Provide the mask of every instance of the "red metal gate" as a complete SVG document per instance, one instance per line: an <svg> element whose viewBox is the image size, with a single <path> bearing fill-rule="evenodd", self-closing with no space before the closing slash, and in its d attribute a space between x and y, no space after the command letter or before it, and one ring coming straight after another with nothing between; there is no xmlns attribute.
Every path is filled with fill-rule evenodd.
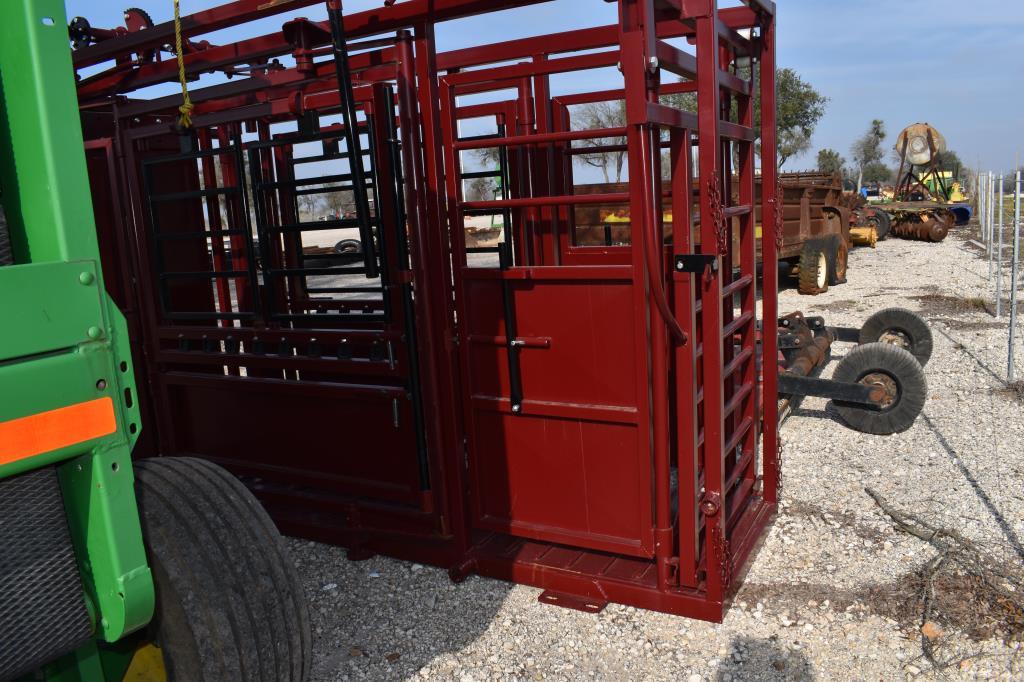
<svg viewBox="0 0 1024 682"><path fill-rule="evenodd" d="M295 19L273 34L222 47L193 45L183 59L187 73L246 65L253 77L193 91L195 129L172 132L167 120L181 99L110 102L131 210L131 244L150 394L156 416L157 454L196 454L221 461L245 478L288 532L449 566L456 577L475 572L545 587L545 599L593 608L609 600L706 618L719 619L728 590L773 512L777 498L777 413L775 371L759 379L759 358L776 358L776 272L756 269L754 138L760 139L764 223L776 226L773 6L758 0L720 11L713 0L620 0L614 25L435 54L434 22L509 6L489 0L412 0L344 17L351 36L365 38L344 61L321 59L332 37L324 24ZM351 132L365 138L367 186L374 210L366 219L303 217L303 196L357 182ZM572 160L587 139L627 153L628 181L624 189L588 195L575 180ZM83 101L173 78L177 71L163 62L133 66L129 58L150 43L138 35L122 48L129 61L80 82ZM629 206L629 239L593 247L576 241L576 209L594 205ZM582 102L624 101L625 124L590 130L574 130L571 109ZM618 66L622 87L593 93L558 93L554 84L593 70ZM222 28L273 13L245 0L185 22L189 32L206 20ZM467 244L466 219L493 214L503 227L493 245ZM356 229L363 250L336 253L316 234ZM465 180L498 176L498 195L467 200ZM359 114L340 121L346 69L351 71ZM492 148L497 168L471 169L463 156ZM695 92L695 113L667 105L661 95ZM476 118L494 122L485 135L461 135L461 122ZM761 246L766 263L777 258L771 226ZM97 53L121 54L98 44L79 63L90 64ZM294 68L262 61L291 53ZM754 99L762 101L760 126L754 126Z"/></svg>

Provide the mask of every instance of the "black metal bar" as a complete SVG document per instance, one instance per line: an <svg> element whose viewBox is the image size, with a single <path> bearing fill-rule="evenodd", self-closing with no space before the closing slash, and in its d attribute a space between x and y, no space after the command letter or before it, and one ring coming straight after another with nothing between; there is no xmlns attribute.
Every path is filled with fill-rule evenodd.
<svg viewBox="0 0 1024 682"><path fill-rule="evenodd" d="M222 188L212 188L152 195L149 196L150 202L160 202L196 198L206 198L215 196L236 194L240 191L238 187L226 187Z"/></svg>
<svg viewBox="0 0 1024 682"><path fill-rule="evenodd" d="M214 270L212 271L174 271L160 272L158 276L160 280L173 279L200 279L207 278L211 279L224 277L231 278L244 277L248 276L248 271L244 270L228 270L218 271Z"/></svg>
<svg viewBox="0 0 1024 682"><path fill-rule="evenodd" d="M814 377L807 377L785 372L780 372L778 378L778 392L780 396L816 396L854 405L877 411L881 409L880 405L870 398L872 387L863 384L842 382Z"/></svg>
<svg viewBox="0 0 1024 682"><path fill-rule="evenodd" d="M836 341L852 343L859 343L860 330L856 328L846 327L828 327L828 329L832 334Z"/></svg>
<svg viewBox="0 0 1024 682"><path fill-rule="evenodd" d="M499 177L503 176L500 170L494 171L474 171L462 173L460 177L464 180L471 179L495 177Z"/></svg>
<svg viewBox="0 0 1024 682"><path fill-rule="evenodd" d="M223 229L225 230L191 232L183 233L156 233L155 238L163 240L178 240L211 238L221 238L233 236L239 236L244 234L244 230L240 229Z"/></svg>
<svg viewBox="0 0 1024 682"><path fill-rule="evenodd" d="M409 366L408 386L413 414L413 423L416 442L420 490L430 490L430 472L423 401L412 285L408 278L400 286L406 346ZM398 270L411 272L408 254L404 186L398 132L395 124L396 116L393 94L389 86L386 90L385 130L389 149L389 156L394 184L394 210L396 231L396 246L399 258Z"/></svg>
<svg viewBox="0 0 1024 682"><path fill-rule="evenodd" d="M376 278L378 274L368 200L363 173L360 135L356 128L357 118L344 30L341 0L328 0L327 5L332 41L332 48L339 93L341 98L343 119L345 124L343 132L350 157L350 167L353 177L356 212L360 222L359 226L367 278Z"/></svg>

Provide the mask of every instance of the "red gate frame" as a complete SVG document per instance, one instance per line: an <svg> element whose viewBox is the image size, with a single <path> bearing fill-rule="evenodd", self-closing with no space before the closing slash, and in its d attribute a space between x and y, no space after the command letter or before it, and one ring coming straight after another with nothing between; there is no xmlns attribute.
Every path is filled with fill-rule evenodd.
<svg viewBox="0 0 1024 682"><path fill-rule="evenodd" d="M774 3L761 0L719 11L715 0L619 0L619 24L436 54L433 32L438 21L533 4L538 0L410 0L344 17L349 39L366 38L394 31L394 39L365 41L349 61L358 83L391 82L396 85L409 235L414 246L411 275L417 291L415 316L422 354L433 486L415 515L368 500L323 500L258 489L286 532L451 567L455 578L473 572L530 584L593 602L612 601L719 621L728 595L776 509L779 475L775 371L758 374L758 358L776 358L777 281L774 267L755 272L754 139L760 139L764 225L777 225ZM637 318L650 326L642 362L650 364L651 414L642 417L650 426L654 492L655 558L650 560L472 532L464 494L462 391L459 370L450 234L458 192L444 177L455 152L472 146L444 139L439 103L480 79L481 67L524 84L525 139L504 142L539 147L559 159L577 133L558 129L558 110L573 99L551 97L547 76L553 70L617 64L624 75L630 179L628 198L635 225L629 264L637 290ZM78 91L84 109L94 113L110 106L123 145L151 126L167 130L181 97L125 101L118 96L178 77L173 59L138 65L131 56L167 43L169 23L76 51L76 69L118 59L117 65L81 80ZM332 61L306 68L255 69L247 79L192 91L196 128L272 120L337 105ZM588 199L558 194L544 154L534 154L531 167L535 181L507 206L537 208L532 252L550 253L557 265L559 224L569 214L561 208ZM183 58L187 75L243 67L293 52L282 33L277 32L222 46L196 44ZM182 18L186 38L315 3L311 0L293 0L269 6L261 0L241 0ZM662 145L658 130L669 129L673 234L671 250L659 254L655 244L662 243L662 192L655 167ZM689 79L698 93L696 117L659 103L661 69ZM724 266L691 273L676 269L678 256L707 255ZM739 56L750 56L761 74L757 92L731 68ZM129 204L137 207L139 192L126 165L118 173ZM168 434L167 405L151 393L158 419L150 428ZM673 516L670 477L673 464L678 472L679 507ZM777 260L775 239L762 241L763 262ZM700 215L700 251L691 241L690 221ZM131 263L141 281L147 277L145 258L136 256ZM763 295L761 329L756 329L757 282ZM693 55L667 42L686 37L695 48ZM691 206L694 140L698 205ZM760 130L754 129L753 97L761 98ZM733 270L733 232L738 232L738 277ZM176 454L166 438L156 454ZM759 443L765 456L758 474ZM341 515L324 521L325 509ZM738 120L728 120L735 103ZM510 66L486 66L526 59Z"/></svg>

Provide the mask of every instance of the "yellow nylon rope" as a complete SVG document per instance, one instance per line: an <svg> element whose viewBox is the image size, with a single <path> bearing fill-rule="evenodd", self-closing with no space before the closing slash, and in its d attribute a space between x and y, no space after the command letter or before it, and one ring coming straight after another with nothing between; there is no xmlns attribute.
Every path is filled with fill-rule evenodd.
<svg viewBox="0 0 1024 682"><path fill-rule="evenodd" d="M179 78L182 90L183 99L183 103L179 108L181 115L179 120L180 124L183 128L188 128L192 126L191 113L194 107L190 99L187 87L187 83L183 55L180 16L179 0L174 0L173 4L174 10L175 45L179 74Z"/></svg>

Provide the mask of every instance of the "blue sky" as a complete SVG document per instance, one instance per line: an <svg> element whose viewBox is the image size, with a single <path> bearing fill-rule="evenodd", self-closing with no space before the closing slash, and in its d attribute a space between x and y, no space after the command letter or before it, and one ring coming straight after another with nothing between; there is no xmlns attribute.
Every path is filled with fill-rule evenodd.
<svg viewBox="0 0 1024 682"><path fill-rule="evenodd" d="M985 169L1009 170L1024 150L1024 0L778 0L778 64L793 68L831 100L816 132L810 154L786 162L789 170L813 166L817 149L830 146L848 158L850 145L867 128L872 117L884 119L890 135L886 142L891 144L901 128L921 120L935 125L967 164ZM439 51L543 33L613 23L615 6L599 0L559 0L546 4L448 23L438 30ZM136 5L148 11L157 23L172 18L172 0L65 0L68 16L85 15L95 27L120 25L123 7ZM265 19L243 33L233 28L206 37L218 44L276 30L288 16L326 17L322 4L298 12ZM217 0L181 0L183 14L219 4ZM346 0L346 12L383 6L383 0ZM602 87L603 74L595 73L587 81L563 85L583 90ZM173 92L173 85L157 91Z"/></svg>

